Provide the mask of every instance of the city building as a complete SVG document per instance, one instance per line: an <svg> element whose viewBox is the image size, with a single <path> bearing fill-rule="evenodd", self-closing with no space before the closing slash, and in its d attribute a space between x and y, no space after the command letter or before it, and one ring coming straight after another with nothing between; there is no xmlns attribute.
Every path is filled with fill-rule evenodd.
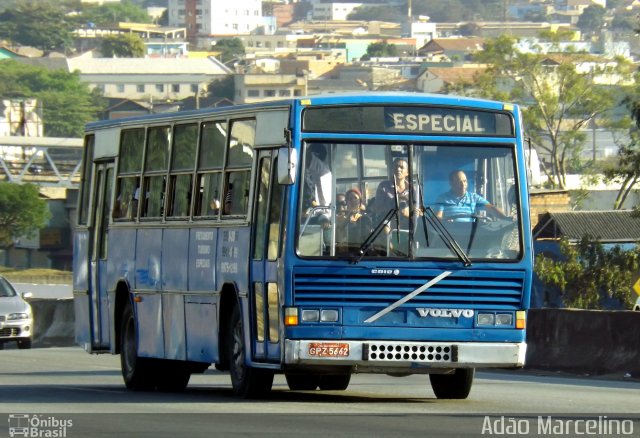
<svg viewBox="0 0 640 438"><path fill-rule="evenodd" d="M238 35L251 33L264 26L261 0L236 0L230 3L214 0L168 0L168 22L170 26L186 27L188 38L192 40L201 35ZM276 29L268 29L272 32ZM273 33L268 31L264 33Z"/></svg>

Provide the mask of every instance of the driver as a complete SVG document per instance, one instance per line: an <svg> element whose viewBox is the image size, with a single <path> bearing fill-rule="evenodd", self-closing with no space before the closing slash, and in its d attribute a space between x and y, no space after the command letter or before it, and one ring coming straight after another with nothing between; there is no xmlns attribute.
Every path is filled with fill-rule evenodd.
<svg viewBox="0 0 640 438"><path fill-rule="evenodd" d="M472 222L477 211L484 210L492 216L504 219L510 219L506 215L480 195L467 191L468 185L466 174L463 171L458 169L450 173L449 178L450 190L438 196L435 208L436 216L440 219L445 221L468 222Z"/></svg>

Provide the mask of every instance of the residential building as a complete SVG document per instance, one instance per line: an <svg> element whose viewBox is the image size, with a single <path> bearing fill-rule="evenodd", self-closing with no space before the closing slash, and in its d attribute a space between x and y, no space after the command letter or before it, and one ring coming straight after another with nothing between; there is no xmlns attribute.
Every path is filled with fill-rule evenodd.
<svg viewBox="0 0 640 438"><path fill-rule="evenodd" d="M313 4L312 15L312 20L322 20L333 21L331 20L342 21L347 20L348 15L352 13L356 9L362 6L362 3L317 3Z"/></svg>
<svg viewBox="0 0 640 438"><path fill-rule="evenodd" d="M267 100L271 100L279 98L287 98L307 95L307 79L304 75L282 74L238 74L234 76L235 80L235 98L234 100L236 104L251 103Z"/></svg>
<svg viewBox="0 0 640 438"><path fill-rule="evenodd" d="M80 52L85 52L92 49L100 49L101 45L102 39L108 36L133 33L141 37L145 45L146 50L145 55L151 57L182 57L188 55L188 43L186 39L186 28L182 27L165 27L151 24L131 23L119 23L114 27L102 27L88 26L79 28L74 31L76 47Z"/></svg>
<svg viewBox="0 0 640 438"><path fill-rule="evenodd" d="M469 58L470 55L483 49L485 39L476 37L464 38L440 38L431 40L417 51L418 56L433 57L439 55L443 55L450 60L455 60L462 61Z"/></svg>
<svg viewBox="0 0 640 438"><path fill-rule="evenodd" d="M450 63L430 63L416 79L416 90L427 93L443 93L448 87L456 85L470 85L474 83L476 75L480 74L484 70L484 66L473 64L464 64L460 66L454 66Z"/></svg>
<svg viewBox="0 0 640 438"><path fill-rule="evenodd" d="M231 73L229 69L213 57L205 58L188 59L126 58L84 58L80 57L67 59L69 71L78 71L81 80L89 84L90 89L97 88L105 97L152 101L179 100L193 95L207 89L208 84L217 77L221 78Z"/></svg>
<svg viewBox="0 0 640 438"><path fill-rule="evenodd" d="M236 0L230 3L217 0L168 0L168 21L170 26L187 27L188 39L194 39L200 35L234 35L249 34L264 26L261 0Z"/></svg>

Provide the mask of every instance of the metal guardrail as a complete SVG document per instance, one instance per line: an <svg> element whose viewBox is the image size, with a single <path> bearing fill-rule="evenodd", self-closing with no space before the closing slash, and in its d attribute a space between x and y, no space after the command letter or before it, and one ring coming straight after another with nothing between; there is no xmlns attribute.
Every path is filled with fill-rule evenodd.
<svg viewBox="0 0 640 438"><path fill-rule="evenodd" d="M83 148L83 140L78 138L34 137L0 136L0 178L12 182L21 184L27 182L43 186L73 188L78 188L80 180L80 171Z"/></svg>

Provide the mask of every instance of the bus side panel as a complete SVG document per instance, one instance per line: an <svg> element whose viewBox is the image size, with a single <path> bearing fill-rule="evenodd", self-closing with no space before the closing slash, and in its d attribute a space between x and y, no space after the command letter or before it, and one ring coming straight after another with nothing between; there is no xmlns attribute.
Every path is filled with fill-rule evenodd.
<svg viewBox="0 0 640 438"><path fill-rule="evenodd" d="M218 346L217 328L218 324L216 303L218 298L216 297L200 295L193 295L185 297L186 332L187 339L186 350L186 359L190 361L213 363L218 362L219 357Z"/></svg>
<svg viewBox="0 0 640 438"><path fill-rule="evenodd" d="M91 345L91 330L89 309L90 309L88 289L89 289L88 269L89 245L89 234L87 230L76 231L74 235L73 262L73 270L74 274L73 279L74 300L75 322L75 339L78 344L87 345Z"/></svg>
<svg viewBox="0 0 640 438"><path fill-rule="evenodd" d="M165 229L162 241L162 281L163 297L162 304L165 339L165 359L185 360L186 356L185 305L185 296L183 292L187 291L188 281L187 275L188 271L188 259L185 255L188 250L189 242L188 238L189 234L189 229Z"/></svg>
<svg viewBox="0 0 640 438"><path fill-rule="evenodd" d="M108 291L115 292L118 281L124 280L129 284L131 288L135 288L135 262L136 240L136 230L132 228L112 228L109 232L108 281ZM115 308L115 303L112 303L112 307Z"/></svg>
<svg viewBox="0 0 640 438"><path fill-rule="evenodd" d="M188 290L188 259L186 256L189 246L189 229L165 229L162 241L162 289L165 291L184 292Z"/></svg>
<svg viewBox="0 0 640 438"><path fill-rule="evenodd" d="M183 294L172 294L162 293L162 300L163 321L164 329L164 343L165 359L182 360L186 360L186 349L185 316L185 305L184 300L185 298Z"/></svg>
<svg viewBox="0 0 640 438"><path fill-rule="evenodd" d="M138 354L143 357L149 357L164 358L164 340L161 293L160 294L162 276L161 267L162 229L138 229L136 244L136 280L135 289L141 300L136 303L136 313L138 324Z"/></svg>
<svg viewBox="0 0 640 438"><path fill-rule="evenodd" d="M186 355L188 360L192 361L213 363L218 361L218 340L217 303L220 296L216 293L215 280L215 254L217 242L217 229L190 229L187 267L185 271L189 273L187 290L199 293L185 296Z"/></svg>

